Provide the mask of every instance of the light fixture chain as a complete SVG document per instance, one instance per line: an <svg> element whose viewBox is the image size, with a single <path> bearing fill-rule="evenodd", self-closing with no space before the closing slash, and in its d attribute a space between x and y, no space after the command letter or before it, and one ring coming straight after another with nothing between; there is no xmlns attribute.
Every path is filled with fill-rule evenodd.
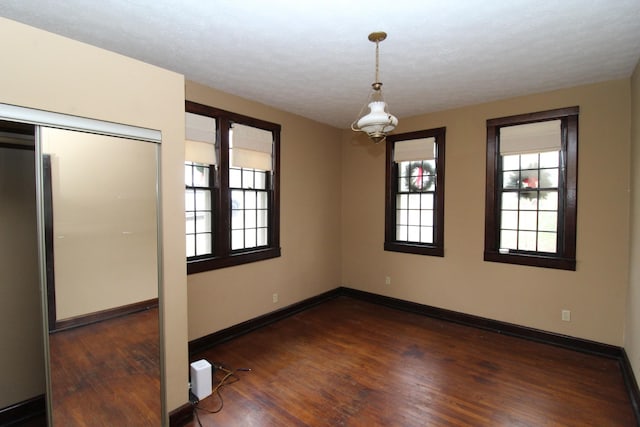
<svg viewBox="0 0 640 427"><path fill-rule="evenodd" d="M379 78L379 43L380 42L376 41L376 57L375 76L375 83L380 83Z"/></svg>

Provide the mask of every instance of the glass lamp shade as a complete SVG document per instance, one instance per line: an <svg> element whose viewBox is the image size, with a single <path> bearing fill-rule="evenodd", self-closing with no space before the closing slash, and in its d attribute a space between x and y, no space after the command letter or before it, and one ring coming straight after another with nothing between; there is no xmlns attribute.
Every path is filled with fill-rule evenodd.
<svg viewBox="0 0 640 427"><path fill-rule="evenodd" d="M394 130L398 123L397 118L386 111L387 106L384 101L373 101L368 104L370 112L356 121L354 128L355 130L359 130L367 133L371 140L375 143L383 142L386 137L386 134Z"/></svg>

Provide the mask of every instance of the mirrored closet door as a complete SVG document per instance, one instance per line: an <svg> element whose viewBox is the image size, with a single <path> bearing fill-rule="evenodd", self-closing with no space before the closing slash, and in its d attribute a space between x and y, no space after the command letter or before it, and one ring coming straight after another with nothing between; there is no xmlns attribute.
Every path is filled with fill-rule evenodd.
<svg viewBox="0 0 640 427"><path fill-rule="evenodd" d="M158 171L160 134L156 131L37 111L17 109L35 126L35 160L38 244L44 337L44 355L47 384L46 391L48 423L53 426L113 425L159 426L164 424L159 308L161 253L159 249L159 202ZM10 118L19 122L10 106L0 105L0 119Z"/></svg>
<svg viewBox="0 0 640 427"><path fill-rule="evenodd" d="M38 268L38 242L36 225L35 148L34 126L21 123L0 121L0 385L0 425L4 425L26 416L42 423L45 410L45 375L41 304Z"/></svg>

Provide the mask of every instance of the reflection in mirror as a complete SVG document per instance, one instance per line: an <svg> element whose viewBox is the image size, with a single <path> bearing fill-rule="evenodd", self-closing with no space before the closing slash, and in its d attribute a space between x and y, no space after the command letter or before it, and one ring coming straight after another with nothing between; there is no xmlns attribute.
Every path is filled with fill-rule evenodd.
<svg viewBox="0 0 640 427"><path fill-rule="evenodd" d="M39 132L42 174L42 198L46 263L47 316L49 329L50 420L54 426L99 425L157 426L162 424L158 303L158 237L157 144L117 137L42 127Z"/></svg>
<svg viewBox="0 0 640 427"><path fill-rule="evenodd" d="M23 425L41 426L45 422L45 367L38 272L38 255L37 246L34 134L34 126L15 122L0 121L0 360L0 425L18 426Z"/></svg>

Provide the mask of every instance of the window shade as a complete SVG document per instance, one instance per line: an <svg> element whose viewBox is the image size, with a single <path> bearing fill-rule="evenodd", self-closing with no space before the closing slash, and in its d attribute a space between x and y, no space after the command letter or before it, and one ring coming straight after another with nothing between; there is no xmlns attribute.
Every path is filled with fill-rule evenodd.
<svg viewBox="0 0 640 427"><path fill-rule="evenodd" d="M557 151L561 149L561 120L548 121L505 127L500 128L500 155L509 155Z"/></svg>
<svg viewBox="0 0 640 427"><path fill-rule="evenodd" d="M410 140L404 140L395 142L394 151L394 157L393 159L395 162L421 160L431 160L435 158L435 137L430 137L428 138Z"/></svg>
<svg viewBox="0 0 640 427"><path fill-rule="evenodd" d="M231 144L231 162L232 166L246 168L251 168L263 170L272 170L272 160L273 138L272 132L248 126L237 124L232 125Z"/></svg>
<svg viewBox="0 0 640 427"><path fill-rule="evenodd" d="M215 165L217 162L215 146L216 138L216 122L214 118L199 115L191 113L186 113L185 122L186 135L185 146L185 160L198 163Z"/></svg>

